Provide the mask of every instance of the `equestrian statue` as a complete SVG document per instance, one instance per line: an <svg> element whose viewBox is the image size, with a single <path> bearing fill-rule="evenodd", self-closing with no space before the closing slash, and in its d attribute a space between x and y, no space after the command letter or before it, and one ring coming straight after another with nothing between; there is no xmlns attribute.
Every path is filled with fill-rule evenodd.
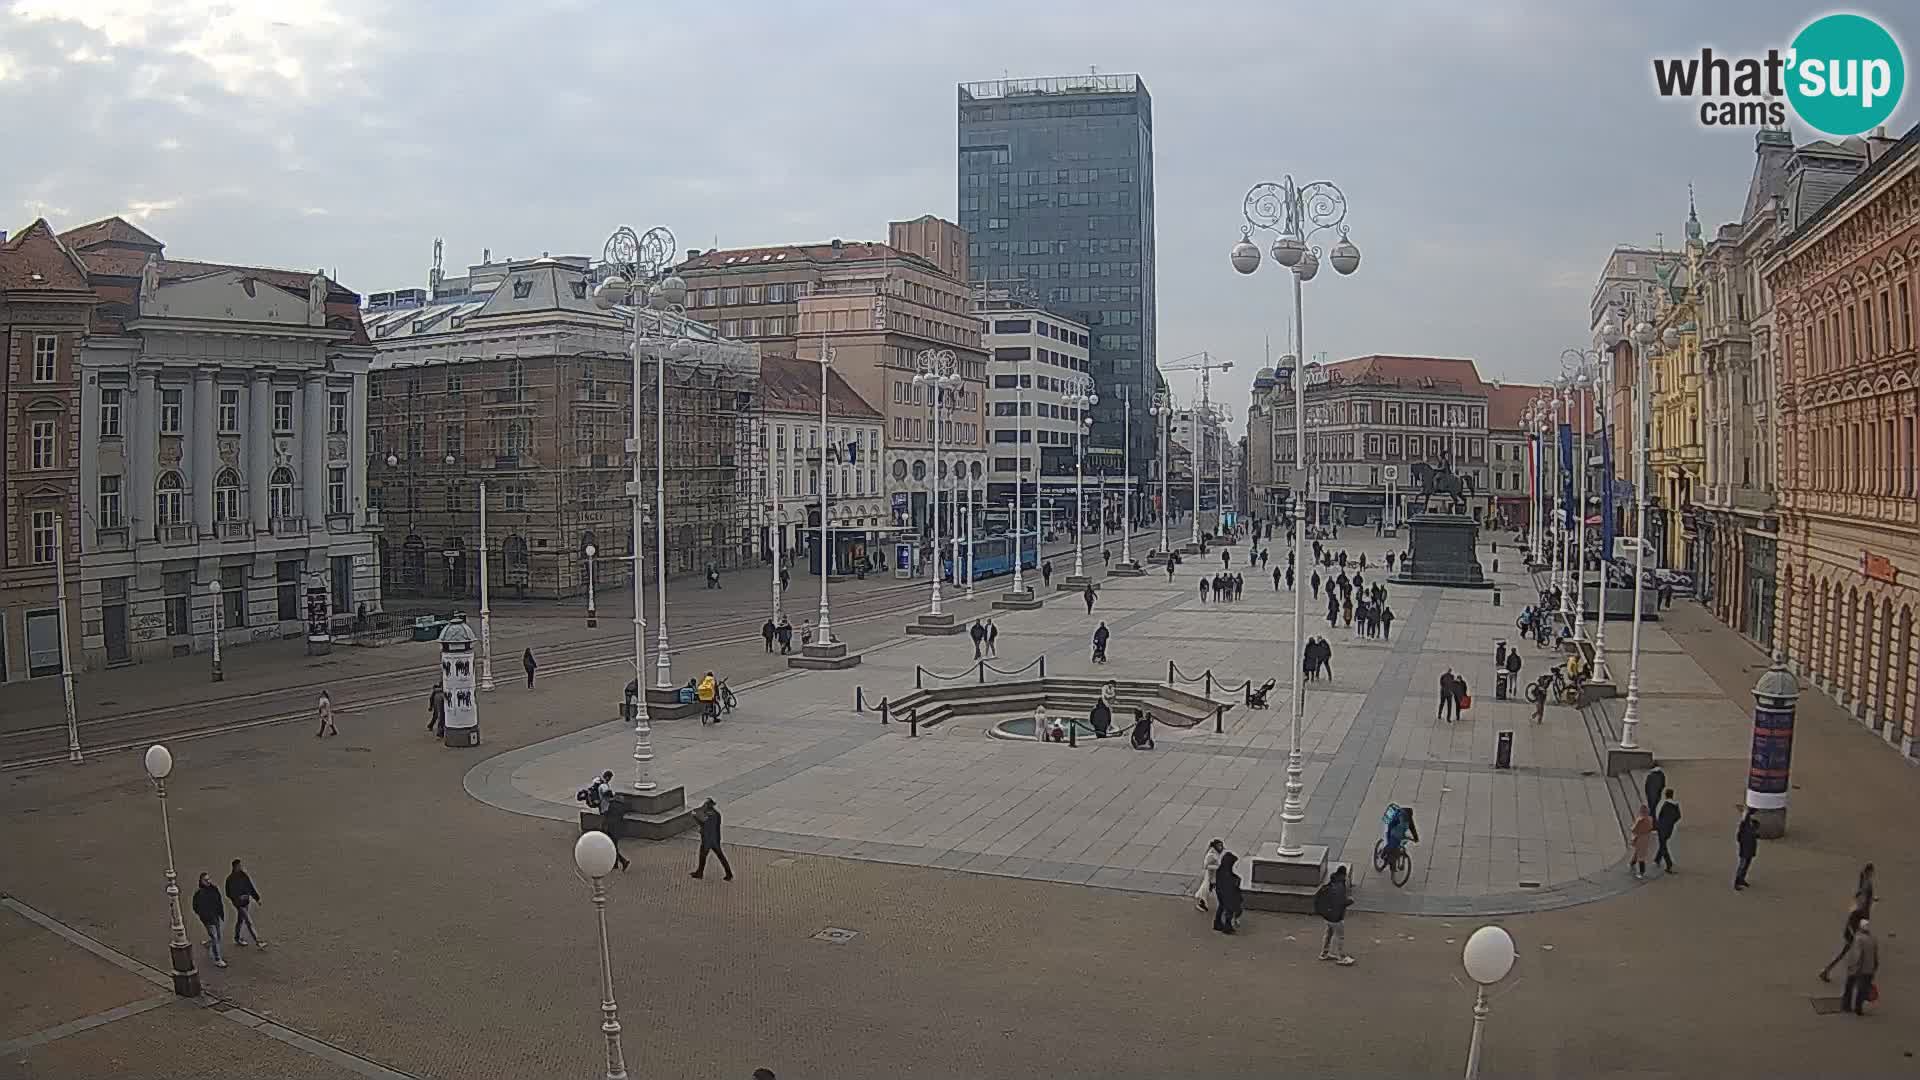
<svg viewBox="0 0 1920 1080"><path fill-rule="evenodd" d="M1421 494L1426 497L1425 512L1433 513L1433 497L1439 495L1448 496L1447 513L1462 514L1467 512L1466 496L1468 492L1467 481L1461 475L1454 473L1450 454L1444 452L1431 464L1424 462L1414 462L1411 467L1414 480L1420 485Z"/></svg>

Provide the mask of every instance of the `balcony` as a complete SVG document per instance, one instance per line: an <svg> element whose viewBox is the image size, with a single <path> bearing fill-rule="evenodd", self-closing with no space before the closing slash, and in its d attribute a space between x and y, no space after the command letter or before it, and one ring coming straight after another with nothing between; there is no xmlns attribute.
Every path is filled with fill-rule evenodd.
<svg viewBox="0 0 1920 1080"><path fill-rule="evenodd" d="M277 537L303 537L307 535L308 529L306 520L303 516L274 517L270 521L271 533Z"/></svg>
<svg viewBox="0 0 1920 1080"><path fill-rule="evenodd" d="M216 522L217 538L223 542L249 540L254 536L252 521L243 519Z"/></svg>
<svg viewBox="0 0 1920 1080"><path fill-rule="evenodd" d="M175 546L192 545L198 541L196 525L188 524L160 524L157 529L157 537L160 543L167 546Z"/></svg>

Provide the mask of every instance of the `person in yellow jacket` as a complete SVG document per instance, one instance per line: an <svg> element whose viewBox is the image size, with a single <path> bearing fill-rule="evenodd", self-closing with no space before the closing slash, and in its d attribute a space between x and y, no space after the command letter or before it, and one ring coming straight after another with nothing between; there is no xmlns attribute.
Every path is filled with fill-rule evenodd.
<svg viewBox="0 0 1920 1080"><path fill-rule="evenodd" d="M717 683L713 674L710 670L699 681L696 692L697 699L703 705L703 714L718 718L718 711L716 702L717 694Z"/></svg>

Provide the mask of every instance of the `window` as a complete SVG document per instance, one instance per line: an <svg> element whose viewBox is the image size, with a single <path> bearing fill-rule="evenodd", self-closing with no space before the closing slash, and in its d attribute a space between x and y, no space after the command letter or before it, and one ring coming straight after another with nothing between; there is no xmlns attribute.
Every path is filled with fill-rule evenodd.
<svg viewBox="0 0 1920 1080"><path fill-rule="evenodd" d="M33 340L32 369L32 381L36 383L53 383L56 379L56 364L58 352L58 339L56 335L36 335Z"/></svg>
<svg viewBox="0 0 1920 1080"><path fill-rule="evenodd" d="M245 566L221 567L219 572L222 585L221 599L223 623L227 627L243 627L247 625L247 596Z"/></svg>
<svg viewBox="0 0 1920 1080"><path fill-rule="evenodd" d="M765 320L765 330L766 336L783 336L786 332L787 320L783 317L773 317Z"/></svg>
<svg viewBox="0 0 1920 1080"><path fill-rule="evenodd" d="M525 485L517 483L507 484L504 496L504 505L507 510L523 511L527 509L527 498Z"/></svg>
<svg viewBox="0 0 1920 1080"><path fill-rule="evenodd" d="M116 438L122 435L121 424L123 391L116 388L103 388L100 393L99 418L99 435L103 438Z"/></svg>
<svg viewBox="0 0 1920 1080"><path fill-rule="evenodd" d="M347 467L333 467L328 470L328 514L333 515L344 515L348 513L347 491Z"/></svg>
<svg viewBox="0 0 1920 1080"><path fill-rule="evenodd" d="M56 521L57 511L49 509L43 510L36 509L31 512L30 525L30 541L31 561L38 566L54 563L56 556Z"/></svg>
<svg viewBox="0 0 1920 1080"><path fill-rule="evenodd" d="M458 372L447 372L445 383L446 391L449 395L458 396L464 392L464 376Z"/></svg>
<svg viewBox="0 0 1920 1080"><path fill-rule="evenodd" d="M288 520L296 516L293 498L294 475L289 468L282 466L274 469L269 478L270 517L277 520Z"/></svg>
<svg viewBox="0 0 1920 1080"><path fill-rule="evenodd" d="M156 484L156 519L161 527L185 524L185 497L183 481L179 472L170 470L160 475Z"/></svg>
<svg viewBox="0 0 1920 1080"><path fill-rule="evenodd" d="M179 389L162 389L161 393L160 414L160 433L165 434L180 434L182 426L182 405L183 391Z"/></svg>
<svg viewBox="0 0 1920 1080"><path fill-rule="evenodd" d="M746 302L750 304L758 304L762 302L762 286L750 286L746 288Z"/></svg>
<svg viewBox="0 0 1920 1080"><path fill-rule="evenodd" d="M225 468L216 476L214 490L214 515L216 522L235 522L241 520L240 501L240 477L237 471L231 468Z"/></svg>
<svg viewBox="0 0 1920 1080"><path fill-rule="evenodd" d="M302 560L284 560L276 563L276 616L279 621L285 622L296 621L302 618L300 607L300 583L303 567Z"/></svg>
<svg viewBox="0 0 1920 1080"><path fill-rule="evenodd" d="M328 431L334 434L345 434L348 430L348 406L349 394L344 391L330 391L329 395L328 416Z"/></svg>
<svg viewBox="0 0 1920 1080"><path fill-rule="evenodd" d="M450 423L445 426L444 435L444 447L447 454L457 457L464 452L464 425L459 423Z"/></svg>
<svg viewBox="0 0 1920 1080"><path fill-rule="evenodd" d="M218 430L222 433L230 434L239 432L239 399L240 391L236 389L220 389L218 396Z"/></svg>
<svg viewBox="0 0 1920 1080"><path fill-rule="evenodd" d="M728 338L737 338L738 324L736 320L723 320L720 324L720 331L722 336Z"/></svg>
<svg viewBox="0 0 1920 1080"><path fill-rule="evenodd" d="M122 477L118 475L100 476L97 508L97 527L101 529L115 529L123 527Z"/></svg>
<svg viewBox="0 0 1920 1080"><path fill-rule="evenodd" d="M785 284L771 284L766 287L765 298L768 303L785 303L787 298Z"/></svg>
<svg viewBox="0 0 1920 1080"><path fill-rule="evenodd" d="M275 433L291 433L293 429L293 405L294 393L290 390L275 390L273 394L273 405L272 409L273 429Z"/></svg>
<svg viewBox="0 0 1920 1080"><path fill-rule="evenodd" d="M191 632L189 613L191 587L191 572L181 571L165 573L163 577L163 593L167 624L166 629L169 636L185 636Z"/></svg>
<svg viewBox="0 0 1920 1080"><path fill-rule="evenodd" d="M728 306L739 305L741 290L739 286L722 288L722 304Z"/></svg>
<svg viewBox="0 0 1920 1080"><path fill-rule="evenodd" d="M30 428L30 469L51 469L56 467L58 455L57 450L57 422L50 419L45 420L32 420Z"/></svg>

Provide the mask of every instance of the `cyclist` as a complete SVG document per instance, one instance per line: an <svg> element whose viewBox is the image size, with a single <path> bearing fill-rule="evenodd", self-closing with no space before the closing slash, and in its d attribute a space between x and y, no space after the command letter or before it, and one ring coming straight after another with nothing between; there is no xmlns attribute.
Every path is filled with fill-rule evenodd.
<svg viewBox="0 0 1920 1080"><path fill-rule="evenodd" d="M1383 818L1385 827L1384 854L1387 864L1391 866L1396 855L1403 850L1408 841L1419 842L1411 807L1402 807L1396 804L1390 804Z"/></svg>
<svg viewBox="0 0 1920 1080"><path fill-rule="evenodd" d="M717 723L720 719L717 693L717 683L713 673L709 671L697 682L696 697L702 706L703 718Z"/></svg>

